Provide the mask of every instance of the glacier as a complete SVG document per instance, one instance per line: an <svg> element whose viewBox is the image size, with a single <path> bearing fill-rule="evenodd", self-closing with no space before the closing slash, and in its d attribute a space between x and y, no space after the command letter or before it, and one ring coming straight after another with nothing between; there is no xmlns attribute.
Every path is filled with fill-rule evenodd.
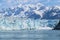
<svg viewBox="0 0 60 40"><path fill-rule="evenodd" d="M50 29L52 28L58 23L57 20L46 20L36 19L38 20L30 19L24 19L14 18L10 19L12 18L3 18L1 19L0 17L0 30L15 30L28 29L33 29L31 30L35 29L36 30L37 29L38 30L46 28L47 30L47 28Z"/></svg>
<svg viewBox="0 0 60 40"><path fill-rule="evenodd" d="M55 25L57 25L59 21L60 15L59 17L60 13L60 10L58 6L54 7L47 7L41 4L42 3L39 3L35 4L31 4L25 5L19 4L18 6L14 7L15 6L7 8L2 8L0 11L0 30L17 30L28 29L32 30L30 29L36 29L34 30L38 29L36 30L45 29L51 29L55 27Z"/></svg>

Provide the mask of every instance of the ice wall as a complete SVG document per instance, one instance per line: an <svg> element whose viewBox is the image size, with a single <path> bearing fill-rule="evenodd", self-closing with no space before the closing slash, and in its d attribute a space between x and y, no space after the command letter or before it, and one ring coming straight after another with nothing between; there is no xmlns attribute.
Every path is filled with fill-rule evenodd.
<svg viewBox="0 0 60 40"><path fill-rule="evenodd" d="M25 19L21 18L23 19L19 18L0 18L0 30L16 30L29 29L37 29L38 30L46 27L47 29L47 27L52 28L58 23L57 20L47 20L35 19L37 20L31 19Z"/></svg>

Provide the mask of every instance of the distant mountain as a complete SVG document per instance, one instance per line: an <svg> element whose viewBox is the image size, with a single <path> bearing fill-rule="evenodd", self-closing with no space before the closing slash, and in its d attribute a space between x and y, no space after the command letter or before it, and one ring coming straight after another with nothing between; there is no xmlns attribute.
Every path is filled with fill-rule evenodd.
<svg viewBox="0 0 60 40"><path fill-rule="evenodd" d="M4 9L0 10L0 15L4 15L2 16L4 17L16 16L15 17L17 16L21 18L25 18L38 19L60 19L60 6L48 7L44 7L46 6L39 4L35 4L37 5L26 5L18 6L14 8L15 7Z"/></svg>
<svg viewBox="0 0 60 40"><path fill-rule="evenodd" d="M60 8L56 7L50 7L47 11L43 12L45 13L43 19L45 18L46 19L60 19Z"/></svg>

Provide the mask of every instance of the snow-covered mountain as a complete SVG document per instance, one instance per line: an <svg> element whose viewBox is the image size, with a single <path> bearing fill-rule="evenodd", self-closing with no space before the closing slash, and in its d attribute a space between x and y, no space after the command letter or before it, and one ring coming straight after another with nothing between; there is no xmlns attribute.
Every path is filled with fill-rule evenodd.
<svg viewBox="0 0 60 40"><path fill-rule="evenodd" d="M15 16L26 18L39 19L59 19L60 17L60 7L59 9L60 6L49 7L45 7L45 6L38 3L39 4L33 5L32 4L26 5L18 5L18 6L14 8L14 7L9 8L0 10L0 15L3 15L3 17L9 17L13 16L17 17Z"/></svg>
<svg viewBox="0 0 60 40"><path fill-rule="evenodd" d="M57 6L53 7L50 7L49 10L45 11L44 13L45 13L43 18L48 19L60 19L60 7L59 9L60 6L57 7Z"/></svg>

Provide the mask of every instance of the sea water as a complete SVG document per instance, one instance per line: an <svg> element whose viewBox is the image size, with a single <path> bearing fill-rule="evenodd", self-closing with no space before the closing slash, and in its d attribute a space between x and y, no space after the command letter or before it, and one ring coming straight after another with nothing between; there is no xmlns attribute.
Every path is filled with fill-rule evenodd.
<svg viewBox="0 0 60 40"><path fill-rule="evenodd" d="M60 30L21 30L19 31L0 31L0 40L60 40Z"/></svg>

